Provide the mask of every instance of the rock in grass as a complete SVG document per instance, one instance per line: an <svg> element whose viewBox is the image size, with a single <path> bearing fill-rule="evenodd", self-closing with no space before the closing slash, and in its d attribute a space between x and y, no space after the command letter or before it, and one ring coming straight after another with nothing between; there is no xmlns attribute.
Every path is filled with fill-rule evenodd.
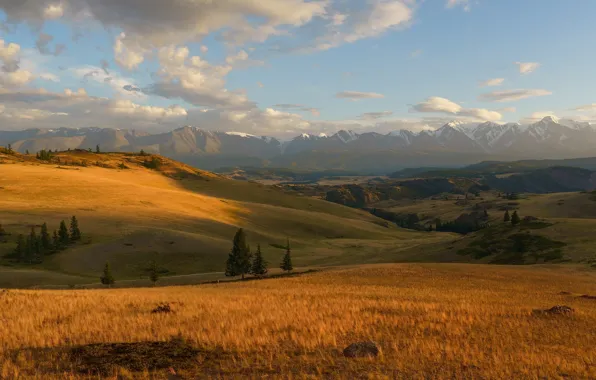
<svg viewBox="0 0 596 380"><path fill-rule="evenodd" d="M351 344L343 350L343 356L350 358L373 357L377 357L379 353L379 349L376 343L371 341L365 342L359 342Z"/></svg>
<svg viewBox="0 0 596 380"><path fill-rule="evenodd" d="M534 310L535 315L536 314L549 315L568 315L573 314L575 310L570 307L562 305L558 305L549 309L543 310Z"/></svg>

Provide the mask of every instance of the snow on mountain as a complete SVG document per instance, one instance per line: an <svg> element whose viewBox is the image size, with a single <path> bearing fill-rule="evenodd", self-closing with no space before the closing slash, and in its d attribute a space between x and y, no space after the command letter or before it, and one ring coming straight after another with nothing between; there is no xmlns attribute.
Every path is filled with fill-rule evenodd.
<svg viewBox="0 0 596 380"><path fill-rule="evenodd" d="M350 130L341 130L334 135L335 136L345 143L348 143L357 139L358 138L358 134Z"/></svg>

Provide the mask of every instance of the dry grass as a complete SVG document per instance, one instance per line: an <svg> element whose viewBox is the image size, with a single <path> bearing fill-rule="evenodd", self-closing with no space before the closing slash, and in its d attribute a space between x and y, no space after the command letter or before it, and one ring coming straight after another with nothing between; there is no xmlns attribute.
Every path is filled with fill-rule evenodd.
<svg viewBox="0 0 596 380"><path fill-rule="evenodd" d="M241 227L247 230L250 246L262 245L266 259L273 263L278 263L283 253L269 244L284 244L288 236L292 243L295 265L299 267L379 262L391 260L393 252L428 242L446 240L448 236L432 235L382 227L383 221L367 213L320 200L286 194L281 190L256 184L230 180L206 172L178 177L192 169L167 159L158 172L125 160L141 160L145 157L122 154L97 154L81 152L59 153L62 161L87 155L91 163L100 159L102 164L116 166L118 162L125 161L128 169L96 167L61 166L26 161L0 165L0 221L11 235L8 243L0 243L0 256L13 251L18 234L28 234L32 226L47 222L51 230L57 228L61 220L77 215L87 244L81 244L55 255L46 257L43 265L32 268L0 268L0 272L14 272L0 279L0 285L25 287L34 285L59 284L63 285L96 282L106 261L111 261L116 278L123 280L139 279L153 258L175 276L222 271L235 232ZM29 269L40 269L76 277L71 279L56 277L48 283L45 273ZM30 270L21 276L21 269ZM35 274L44 275L36 280Z"/></svg>
<svg viewBox="0 0 596 380"><path fill-rule="evenodd" d="M293 278L199 286L146 289L57 291L9 291L0 295L0 333L1 339L0 378L30 377L42 379L82 377L75 367L88 368L91 355L97 360L121 346L90 346L71 351L72 346L114 342L167 342L177 335L197 350L194 358L182 362L180 350L165 343L122 346L116 362L122 365L103 373L105 378L166 378L166 369L138 370L138 360L157 363L148 357L154 352L188 378L262 378L322 378L596 378L596 301L579 295L596 293L596 274L574 267L505 267L439 264L403 264L341 269ZM349 343L369 339L379 343L382 353L377 359L345 359L340 351ZM555 305L568 305L577 310L571 316L537 316L531 310L549 308ZM163 302L170 302L173 313L152 314L151 310ZM135 369L129 366L122 356L133 350ZM170 359L168 350L177 351ZM36 350L32 348L55 348L51 350Z"/></svg>

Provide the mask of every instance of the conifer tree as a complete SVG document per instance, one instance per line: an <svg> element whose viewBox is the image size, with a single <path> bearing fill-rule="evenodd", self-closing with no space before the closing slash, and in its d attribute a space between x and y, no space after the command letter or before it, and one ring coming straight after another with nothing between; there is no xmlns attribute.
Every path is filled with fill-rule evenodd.
<svg viewBox="0 0 596 380"><path fill-rule="evenodd" d="M283 270L287 272L291 272L293 270L293 266L291 256L291 252L289 240L288 238L287 243L286 252L283 257L280 267Z"/></svg>
<svg viewBox="0 0 596 380"><path fill-rule="evenodd" d="M26 257L26 243L25 238L23 234L19 234L17 241L17 245L14 252L14 257L19 261L25 261Z"/></svg>
<svg viewBox="0 0 596 380"><path fill-rule="evenodd" d="M510 222L511 218L508 210L507 209L504 215L504 221L505 223Z"/></svg>
<svg viewBox="0 0 596 380"><path fill-rule="evenodd" d="M40 236L42 250L49 251L52 249L52 242L49 233L48 234L47 224L44 222L41 228L41 234Z"/></svg>
<svg viewBox="0 0 596 380"><path fill-rule="evenodd" d="M99 153L97 154L101 153L99 144L97 145L96 146L96 153Z"/></svg>
<svg viewBox="0 0 596 380"><path fill-rule="evenodd" d="M109 262L106 262L103 272L102 276L100 278L102 284L107 286L110 287L115 283L115 280L111 272L111 268Z"/></svg>
<svg viewBox="0 0 596 380"><path fill-rule="evenodd" d="M26 155L29 155L30 154L28 149L27 151L26 149Z"/></svg>
<svg viewBox="0 0 596 380"><path fill-rule="evenodd" d="M251 268L251 273L256 276L261 277L267 274L268 270L267 266L268 264L264 259L261 251L260 244L258 244Z"/></svg>
<svg viewBox="0 0 596 380"><path fill-rule="evenodd" d="M517 212L518 211L514 211L511 217L511 222L512 226L515 226L519 224L520 222L520 218Z"/></svg>
<svg viewBox="0 0 596 380"><path fill-rule="evenodd" d="M60 227L58 233L61 247L65 247L69 244L70 240L69 233L64 220L62 220L60 224Z"/></svg>
<svg viewBox="0 0 596 380"><path fill-rule="evenodd" d="M78 221L76 217L77 216L72 216L70 224L70 238L72 241L76 241L81 239L81 234L80 230L78 226Z"/></svg>
<svg viewBox="0 0 596 380"><path fill-rule="evenodd" d="M242 228L240 228L235 235L233 241L233 246L227 261L226 264L226 276L236 276L241 275L243 280L247 273L249 273L251 268L251 255L250 248L246 242L246 236Z"/></svg>
<svg viewBox="0 0 596 380"><path fill-rule="evenodd" d="M153 260L150 265L150 272L149 277L154 287L159 279L159 272L157 264L155 260Z"/></svg>
<svg viewBox="0 0 596 380"><path fill-rule="evenodd" d="M53 250L56 251L60 249L61 249L61 244L60 239L56 230L54 230L53 235L52 242Z"/></svg>
<svg viewBox="0 0 596 380"><path fill-rule="evenodd" d="M36 234L35 229L36 228L32 227L28 239L27 244L26 257L26 261L28 261L30 265L31 264L33 263L33 259L39 254L40 246L40 242Z"/></svg>

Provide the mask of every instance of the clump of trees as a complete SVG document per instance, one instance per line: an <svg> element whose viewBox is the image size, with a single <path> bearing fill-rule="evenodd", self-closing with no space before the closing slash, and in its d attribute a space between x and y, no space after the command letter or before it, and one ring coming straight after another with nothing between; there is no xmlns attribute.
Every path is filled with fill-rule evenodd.
<svg viewBox="0 0 596 380"><path fill-rule="evenodd" d="M51 161L53 155L51 150L45 150L45 149L40 151L36 154L36 158L43 161Z"/></svg>
<svg viewBox="0 0 596 380"><path fill-rule="evenodd" d="M268 272L268 263L263 256L260 244L257 245L257 249L254 255L252 254L246 238L246 234L241 227L236 233L233 240L233 244L226 263L225 275L230 277L241 276L243 280L247 274L251 274L260 278L265 276ZM287 272L291 272L293 268L289 238L285 247L285 253L280 264L280 268Z"/></svg>
<svg viewBox="0 0 596 380"><path fill-rule="evenodd" d="M82 236L76 216L73 216L70 221L70 228L68 228L65 221L61 221L60 226L58 230L54 230L51 236L48 229L47 223L43 223L38 234L35 226L31 227L30 233L26 236L23 234L18 235L17 244L12 254L7 256L21 263L34 264L43 262L44 256L53 254L65 249L80 240Z"/></svg>

